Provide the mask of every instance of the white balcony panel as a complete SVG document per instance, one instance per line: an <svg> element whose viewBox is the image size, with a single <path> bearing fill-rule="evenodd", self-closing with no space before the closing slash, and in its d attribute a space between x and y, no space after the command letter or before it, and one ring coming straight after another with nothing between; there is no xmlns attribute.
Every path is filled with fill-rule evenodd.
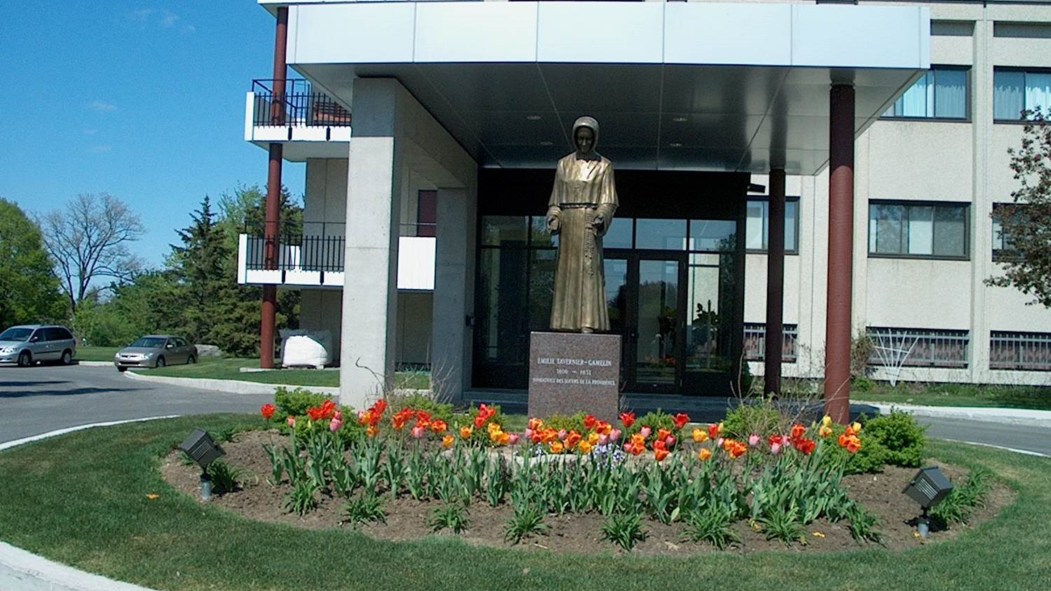
<svg viewBox="0 0 1051 591"><path fill-rule="evenodd" d="M823 5L792 5L792 64L798 66L905 68L929 68L929 31L930 9L926 7Z"/></svg>
<svg viewBox="0 0 1051 591"><path fill-rule="evenodd" d="M478 3L446 3L422 4L418 6L415 31L415 61L419 63L440 62L527 62L536 61L537 5L533 3L482 2Z"/></svg>
<svg viewBox="0 0 1051 591"><path fill-rule="evenodd" d="M435 251L436 238L420 237L403 237L399 237L398 282L398 289L419 290L434 290Z"/></svg>
<svg viewBox="0 0 1051 591"><path fill-rule="evenodd" d="M661 63L663 59L664 31L664 3L650 2L630 3L582 2L545 2L538 5L537 57L540 62L585 63Z"/></svg>
<svg viewBox="0 0 1051 591"><path fill-rule="evenodd" d="M670 3L665 6L665 18L664 62L679 64L758 65L782 65L791 63L792 40L791 5L700 3Z"/></svg>
<svg viewBox="0 0 1051 591"><path fill-rule="evenodd" d="M341 4L294 6L289 7L289 39L288 62L292 64L325 63L341 63L351 59L357 63L403 63L413 61L413 53L416 3L407 2L380 2Z"/></svg>

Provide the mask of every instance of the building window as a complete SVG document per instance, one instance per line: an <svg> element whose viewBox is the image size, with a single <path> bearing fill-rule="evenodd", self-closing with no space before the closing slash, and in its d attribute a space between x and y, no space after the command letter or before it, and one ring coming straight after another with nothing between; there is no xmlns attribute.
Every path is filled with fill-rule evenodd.
<svg viewBox="0 0 1051 591"><path fill-rule="evenodd" d="M969 340L968 331L902 328L868 327L867 334L876 348L869 359L869 365L889 367L917 367L966 368L968 364L968 348Z"/></svg>
<svg viewBox="0 0 1051 591"><path fill-rule="evenodd" d="M968 115L969 71L965 68L935 67L930 70L902 95L883 115L888 118L913 118L967 120Z"/></svg>
<svg viewBox="0 0 1051 591"><path fill-rule="evenodd" d="M1014 239L1005 229L1000 221L1005 216L1009 216L1018 223L1023 215L1022 206L1009 203L994 203L992 221L992 261L1009 261L1018 260L1019 255L1014 243Z"/></svg>
<svg viewBox="0 0 1051 591"><path fill-rule="evenodd" d="M766 348L765 342L766 330L765 323L744 323L744 353L746 361L764 361ZM796 363L798 346L798 326L793 324L783 324L782 361L786 363Z"/></svg>
<svg viewBox="0 0 1051 591"><path fill-rule="evenodd" d="M968 252L968 237L967 233L968 209L967 204L953 204L918 202L889 202L871 201L869 208L869 256L895 256L929 258L949 258L966 259Z"/></svg>
<svg viewBox="0 0 1051 591"><path fill-rule="evenodd" d="M1042 371L1051 371L1051 333L1031 333L992 331L990 341L990 369Z"/></svg>
<svg viewBox="0 0 1051 591"><path fill-rule="evenodd" d="M768 249L769 229L769 200L749 200L747 204L746 247L747 251L764 252ZM788 197L785 204L785 253L798 254L798 221L799 197Z"/></svg>
<svg viewBox="0 0 1051 591"><path fill-rule="evenodd" d="M436 237L436 232L437 190L420 190L418 192L416 236L421 237Z"/></svg>
<svg viewBox="0 0 1051 591"><path fill-rule="evenodd" d="M1026 119L1023 112L1043 108L1051 108L1051 71L1039 71L996 69L994 73L994 121L1018 121Z"/></svg>

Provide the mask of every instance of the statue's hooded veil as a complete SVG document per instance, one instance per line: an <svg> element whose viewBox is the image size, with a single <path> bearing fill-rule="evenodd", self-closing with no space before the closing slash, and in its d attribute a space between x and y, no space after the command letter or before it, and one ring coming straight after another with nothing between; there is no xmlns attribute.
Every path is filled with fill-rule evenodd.
<svg viewBox="0 0 1051 591"><path fill-rule="evenodd" d="M573 141L574 148L575 150L575 139L577 130L582 127L587 127L593 131L594 137L592 147L592 151L596 151L599 138L599 125L596 119L589 116L583 116L574 121L571 137Z"/></svg>

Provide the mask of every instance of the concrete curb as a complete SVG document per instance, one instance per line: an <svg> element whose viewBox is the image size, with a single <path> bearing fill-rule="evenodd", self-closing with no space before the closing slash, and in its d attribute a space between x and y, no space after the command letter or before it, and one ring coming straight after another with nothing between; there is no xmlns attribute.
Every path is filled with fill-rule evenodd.
<svg viewBox="0 0 1051 591"><path fill-rule="evenodd" d="M879 409L881 414L888 414L893 410L900 410L917 416L952 419L962 419L978 421L1051 428L1051 411L1019 409L972 407L946 407L907 405L896 405L856 400L852 400L852 404L863 404Z"/></svg>
<svg viewBox="0 0 1051 591"><path fill-rule="evenodd" d="M88 573L66 565L52 561L6 543L0 540L0 589L7 591L153 591L147 588L106 578L102 576ZM143 421L170 418L178 415L90 424L58 430L35 436L0 444L0 450L8 449L32 442L80 430Z"/></svg>
<svg viewBox="0 0 1051 591"><path fill-rule="evenodd" d="M192 378L179 378L138 374L132 371L128 371L123 374L130 379L156 383L236 394L266 394L273 395L277 388L281 387L291 390L300 388L317 393L335 396L339 394L339 387L331 387L303 386L279 384L272 384L235 380Z"/></svg>

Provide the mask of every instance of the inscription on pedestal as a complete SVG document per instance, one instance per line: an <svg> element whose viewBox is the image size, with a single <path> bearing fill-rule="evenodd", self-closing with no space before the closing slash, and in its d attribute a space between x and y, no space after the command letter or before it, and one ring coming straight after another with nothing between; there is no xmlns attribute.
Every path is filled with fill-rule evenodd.
<svg viewBox="0 0 1051 591"><path fill-rule="evenodd" d="M529 416L543 418L556 414L567 415L584 412L606 421L615 422L618 414L621 341L620 335L569 333L531 332L528 407Z"/></svg>

